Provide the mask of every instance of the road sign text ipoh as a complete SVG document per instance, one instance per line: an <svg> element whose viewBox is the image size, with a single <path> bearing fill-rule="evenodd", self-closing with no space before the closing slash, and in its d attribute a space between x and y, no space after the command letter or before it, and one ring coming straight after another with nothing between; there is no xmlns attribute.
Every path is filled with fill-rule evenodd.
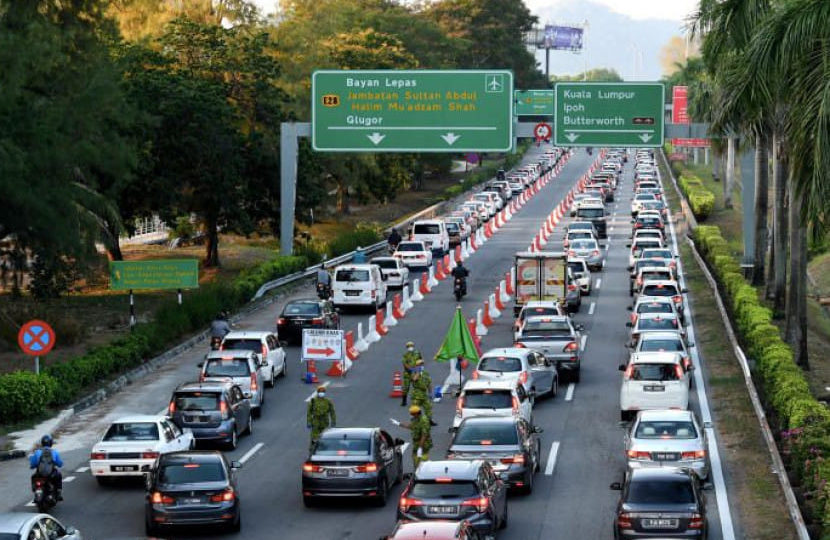
<svg viewBox="0 0 830 540"><path fill-rule="evenodd" d="M423 151L427 152L510 151L513 141L513 72L502 70L377 70L322 70L314 72L312 79L312 146L317 151L389 152Z"/></svg>
<svg viewBox="0 0 830 540"><path fill-rule="evenodd" d="M198 259L169 259L167 260L133 261L110 261L110 288L114 290L153 289L181 289L198 287Z"/></svg>
<svg viewBox="0 0 830 540"><path fill-rule="evenodd" d="M557 83L555 87L555 146L602 146L657 147L663 145L664 129L664 86L659 83Z"/></svg>
<svg viewBox="0 0 830 540"><path fill-rule="evenodd" d="M515 114L518 116L528 116L539 115L552 116L554 113L554 101L553 90L546 90L516 90L514 94L515 102Z"/></svg>

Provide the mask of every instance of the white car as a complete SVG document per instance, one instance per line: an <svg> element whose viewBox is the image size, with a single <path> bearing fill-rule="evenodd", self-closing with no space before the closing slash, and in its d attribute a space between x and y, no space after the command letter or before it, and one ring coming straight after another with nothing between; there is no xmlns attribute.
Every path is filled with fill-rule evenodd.
<svg viewBox="0 0 830 540"><path fill-rule="evenodd" d="M659 331L647 332L640 334L638 341L633 347L632 356L641 353L670 353L675 355L681 363L684 369L692 369L692 363L689 349L695 346L693 343L687 343L684 337L678 329L674 331ZM691 378L689 381L691 385Z"/></svg>
<svg viewBox="0 0 830 540"><path fill-rule="evenodd" d="M571 270L574 282L580 289L580 292L585 295L591 295L591 285L592 283L591 272L585 260L577 257L569 257L567 262L569 267Z"/></svg>
<svg viewBox="0 0 830 540"><path fill-rule="evenodd" d="M642 313L634 323L627 323L627 326L631 328L629 343L634 347L639 341L641 336L653 332L678 332L685 342L686 337L685 328L682 324L677 313Z"/></svg>
<svg viewBox="0 0 830 540"><path fill-rule="evenodd" d="M655 201L658 199L654 194L646 193L635 195L631 203L631 215L635 217L642 208L642 203L646 201Z"/></svg>
<svg viewBox="0 0 830 540"><path fill-rule="evenodd" d="M402 241L399 244L393 256L401 261L407 268L418 267L428 267L432 266L433 260L433 256L432 251L427 248L423 242L419 241Z"/></svg>
<svg viewBox="0 0 830 540"><path fill-rule="evenodd" d="M483 223L489 220L491 216L488 205L482 202L478 201L467 201L459 206L459 208L465 209L470 211L478 215L481 223Z"/></svg>
<svg viewBox="0 0 830 540"><path fill-rule="evenodd" d="M640 261L655 261L646 266L637 265L635 278L630 281L630 294L632 297L635 293L639 293L644 283L651 280L674 280L674 274L671 268L663 265L660 261L649 259L640 259Z"/></svg>
<svg viewBox="0 0 830 540"><path fill-rule="evenodd" d="M675 280L645 280L641 286L639 293L642 297L658 297L671 298L681 316L684 314L683 293L687 291L681 288Z"/></svg>
<svg viewBox="0 0 830 540"><path fill-rule="evenodd" d="M708 443L706 434L692 411L684 410L650 410L639 412L629 431L625 435L625 448L628 467L632 469L654 467L681 467L693 470L702 481L708 478L709 468L707 451Z"/></svg>
<svg viewBox="0 0 830 540"><path fill-rule="evenodd" d="M413 223L409 240L424 242L425 246L440 255L447 253L449 249L449 237L444 221L437 219L432 220L418 220Z"/></svg>
<svg viewBox="0 0 830 540"><path fill-rule="evenodd" d="M384 307L387 297L387 286L378 267L372 264L345 264L335 267L332 291L332 302L335 307L348 306L361 306L379 308ZM398 250L402 244L412 244L412 242L400 242ZM422 247L424 243L418 242Z"/></svg>
<svg viewBox="0 0 830 540"><path fill-rule="evenodd" d="M584 229L576 229L572 230L568 230L565 235L563 242L563 246L566 250L572 241L585 239L586 240L596 240L592 230Z"/></svg>
<svg viewBox="0 0 830 540"><path fill-rule="evenodd" d="M286 373L286 355L275 333L264 331L232 331L225 336L220 347L221 350L250 350L257 354L259 363L258 370L260 377L268 387L274 387L277 375L285 377Z"/></svg>
<svg viewBox="0 0 830 540"><path fill-rule="evenodd" d="M167 453L192 449L195 445L193 435L189 429L183 431L165 416L135 415L120 418L111 424L99 442L94 445L91 451L89 465L91 473L99 483L105 483L110 477L139 477L148 472L159 455Z"/></svg>
<svg viewBox="0 0 830 540"><path fill-rule="evenodd" d="M679 314L676 305L670 298L660 297L645 297L638 297L634 306L627 308L632 312L630 316L630 324L635 324L638 317L646 313L670 313Z"/></svg>
<svg viewBox="0 0 830 540"><path fill-rule="evenodd" d="M633 240L631 241L636 241L640 239L650 238L659 240L665 248L665 238L662 230L658 229L637 229L634 233Z"/></svg>
<svg viewBox="0 0 830 540"><path fill-rule="evenodd" d="M496 196L494 193L494 197L489 197L483 194L478 194L471 197L470 202L473 202L481 204L485 206L488 216L488 218L493 216L497 213L498 209L495 200Z"/></svg>
<svg viewBox="0 0 830 540"><path fill-rule="evenodd" d="M558 301L552 300L530 300L523 305L518 313L514 322L514 341L518 340L521 335L523 326L526 319L531 316L541 316L545 315L550 316L566 314L562 306Z"/></svg>
<svg viewBox="0 0 830 540"><path fill-rule="evenodd" d="M531 349L515 347L490 349L482 356L472 375L472 380L487 380L502 381L517 380L524 385L526 391L530 391L532 386L531 367L539 362L535 358L532 362L528 357L532 355L539 355L543 361L544 357L539 353Z"/></svg>
<svg viewBox="0 0 830 540"><path fill-rule="evenodd" d="M646 354L632 354L628 364L619 365L619 369L624 372L620 394L621 421L630 421L640 410L669 409L688 410L689 396L688 372L684 369L676 353L648 353Z"/></svg>
<svg viewBox="0 0 830 540"><path fill-rule="evenodd" d="M642 238L636 240L627 246L631 247L628 262L628 269L631 270L638 259L643 258L642 255L643 250L648 249L659 249L663 247L663 243L660 239L650 238Z"/></svg>
<svg viewBox="0 0 830 540"><path fill-rule="evenodd" d="M457 428L465 418L481 416L516 416L524 419L532 425L532 413L533 401L528 394L523 385L514 379L501 381L489 380L470 380L465 383L456 402L456 411L453 421L453 427Z"/></svg>
<svg viewBox="0 0 830 540"><path fill-rule="evenodd" d="M408 269L403 263L400 258L394 257L376 257L371 259L370 263L378 266L386 279L387 287L392 288L402 288L408 283L410 274Z"/></svg>

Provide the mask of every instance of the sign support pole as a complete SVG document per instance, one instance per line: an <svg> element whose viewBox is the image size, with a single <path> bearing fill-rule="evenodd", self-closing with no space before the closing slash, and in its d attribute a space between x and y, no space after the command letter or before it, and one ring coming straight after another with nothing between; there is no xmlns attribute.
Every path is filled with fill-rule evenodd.
<svg viewBox="0 0 830 540"><path fill-rule="evenodd" d="M298 138L311 136L311 127L310 123L281 122L280 143L280 210L281 214L280 221L280 255L289 255L293 254L293 245L298 159Z"/></svg>
<svg viewBox="0 0 830 540"><path fill-rule="evenodd" d="M35 356L35 374L37 375L40 373L39 356Z"/></svg>
<svg viewBox="0 0 830 540"><path fill-rule="evenodd" d="M178 305L182 305L182 290L180 289L177 290L177 295Z"/></svg>
<svg viewBox="0 0 830 540"><path fill-rule="evenodd" d="M129 291L129 297L130 315L129 322L130 330L132 330L136 323L134 304L134 296L133 291L131 288Z"/></svg>

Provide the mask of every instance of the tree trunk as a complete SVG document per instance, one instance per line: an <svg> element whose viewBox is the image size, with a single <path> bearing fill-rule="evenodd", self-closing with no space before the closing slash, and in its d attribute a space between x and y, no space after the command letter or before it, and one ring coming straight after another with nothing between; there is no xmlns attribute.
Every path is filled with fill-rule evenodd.
<svg viewBox="0 0 830 540"><path fill-rule="evenodd" d="M728 137L727 154L727 158L725 175L725 180L723 184L724 207L730 210L733 206L732 201L732 192L734 184L736 151L737 139L734 137Z"/></svg>
<svg viewBox="0 0 830 540"><path fill-rule="evenodd" d="M720 181L721 174L722 156L720 152L716 152L714 146L711 148L712 160L712 176L715 181Z"/></svg>
<svg viewBox="0 0 830 540"><path fill-rule="evenodd" d="M755 196L754 200L755 214L755 238L754 255L755 263L753 269L752 284L758 286L763 285L765 278L765 267L768 242L768 198L769 182L768 159L768 137L765 131L760 131L755 138Z"/></svg>
<svg viewBox="0 0 830 540"><path fill-rule="evenodd" d="M215 267L220 267L220 262L218 248L219 239L218 232L218 216L210 214L206 217L205 222L207 239L206 246L206 258L204 264L206 268Z"/></svg>
<svg viewBox="0 0 830 540"><path fill-rule="evenodd" d="M787 274L787 238L788 234L787 195L787 176L788 166L787 159L780 136L776 133L773 137L773 194L774 198L773 209L773 246L770 264L770 277L768 281L768 297L772 299L775 312L780 313L784 311Z"/></svg>
<svg viewBox="0 0 830 540"><path fill-rule="evenodd" d="M807 340L806 327L806 254L807 250L806 227L802 222L801 212L803 197L796 193L796 187L792 185L789 188L789 240L790 254L789 259L790 281L786 297L786 339L793 349L796 363L804 369L809 369L809 365L806 344Z"/></svg>
<svg viewBox="0 0 830 540"><path fill-rule="evenodd" d="M120 231L118 227L108 224L103 231L102 239L105 248L109 255L111 261L123 261L123 255L120 248Z"/></svg>

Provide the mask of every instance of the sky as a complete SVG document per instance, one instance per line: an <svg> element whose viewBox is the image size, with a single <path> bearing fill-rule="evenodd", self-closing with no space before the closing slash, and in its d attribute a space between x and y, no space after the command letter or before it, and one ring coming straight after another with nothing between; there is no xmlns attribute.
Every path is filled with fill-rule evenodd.
<svg viewBox="0 0 830 540"><path fill-rule="evenodd" d="M689 13L696 9L699 0L591 0L596 3L605 5L611 10L639 20L653 18L657 19L683 21ZM542 9L560 6L577 4L580 0L524 0L526 4L534 14L541 15Z"/></svg>

